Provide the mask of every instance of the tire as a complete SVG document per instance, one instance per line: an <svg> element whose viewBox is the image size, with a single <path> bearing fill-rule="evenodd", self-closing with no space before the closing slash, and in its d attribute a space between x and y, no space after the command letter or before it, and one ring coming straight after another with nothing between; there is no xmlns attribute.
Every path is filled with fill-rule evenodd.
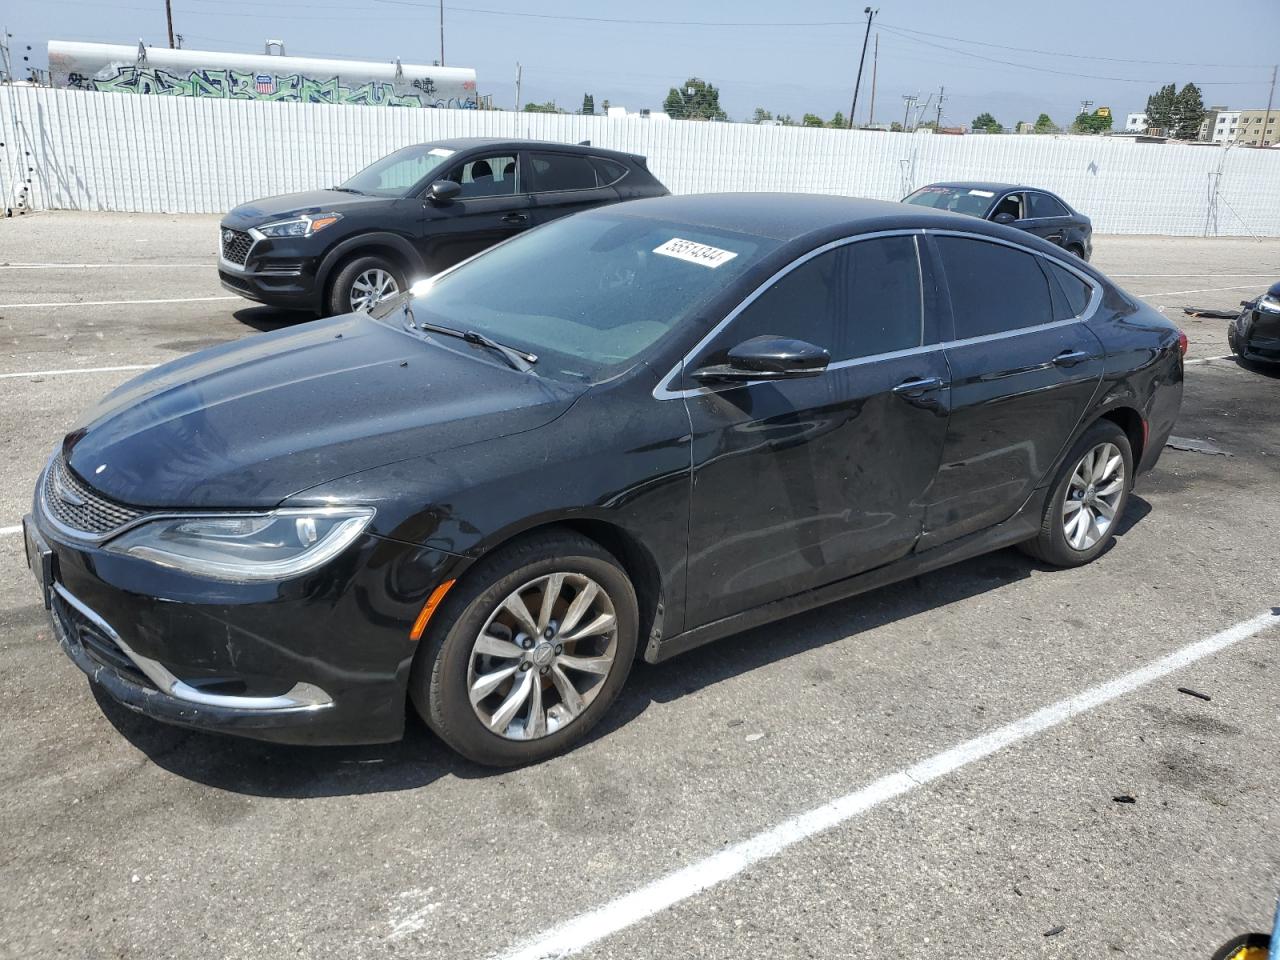
<svg viewBox="0 0 1280 960"><path fill-rule="evenodd" d="M582 740L614 702L629 673L638 643L638 607L634 588L619 562L596 542L565 530L533 534L480 561L450 592L433 619L410 676L410 696L419 714L441 740L468 759L488 766L514 766L537 762L565 751ZM535 641L507 604L518 596L534 626L546 625ZM543 596L557 586L549 617L543 613ZM588 596L573 623L574 601ZM473 704L471 690L486 688ZM613 627L594 629L605 623L611 612Z"/></svg>
<svg viewBox="0 0 1280 960"><path fill-rule="evenodd" d="M354 312L365 307L357 304L362 290L369 289L369 297L379 294L378 299L395 294L406 289L406 280L400 267L385 257L371 254L356 257L341 267L331 283L327 300L328 315L339 315ZM372 307L374 300L367 305Z"/></svg>
<svg viewBox="0 0 1280 960"><path fill-rule="evenodd" d="M1074 445L1056 475L1044 507L1040 531L1036 538L1020 545L1024 552L1053 566L1074 567L1090 562L1102 553L1113 539L1115 526L1123 516L1133 484L1133 454L1127 435L1117 424L1105 419L1094 423ZM1114 492L1108 492L1118 478L1119 486ZM1079 507L1068 507L1069 502L1081 503Z"/></svg>
<svg viewBox="0 0 1280 960"><path fill-rule="evenodd" d="M1067 251L1078 259L1085 260L1083 248L1074 244L1067 247Z"/></svg>

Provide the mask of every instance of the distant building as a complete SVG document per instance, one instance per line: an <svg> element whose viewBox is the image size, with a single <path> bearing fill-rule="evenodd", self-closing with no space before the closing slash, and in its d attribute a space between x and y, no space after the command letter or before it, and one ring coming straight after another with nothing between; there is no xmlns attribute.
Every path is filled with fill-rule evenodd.
<svg viewBox="0 0 1280 960"><path fill-rule="evenodd" d="M1137 113L1131 113L1126 116L1125 132L1136 133L1140 133L1145 131L1147 127L1147 117L1144 111Z"/></svg>
<svg viewBox="0 0 1280 960"><path fill-rule="evenodd" d="M618 118L639 117L654 120L671 120L669 114L661 111L655 111L647 108L643 108L635 112L628 112L625 106L611 106L607 109L607 116L610 118Z"/></svg>
<svg viewBox="0 0 1280 960"><path fill-rule="evenodd" d="M1203 141L1208 141L1216 143L1228 143L1235 140L1241 112L1225 106L1210 106L1200 127L1198 138Z"/></svg>
<svg viewBox="0 0 1280 960"><path fill-rule="evenodd" d="M1239 110L1238 131L1233 142L1258 146L1269 146L1280 143L1280 134L1277 129L1280 124L1280 108L1273 108L1269 112L1263 108Z"/></svg>

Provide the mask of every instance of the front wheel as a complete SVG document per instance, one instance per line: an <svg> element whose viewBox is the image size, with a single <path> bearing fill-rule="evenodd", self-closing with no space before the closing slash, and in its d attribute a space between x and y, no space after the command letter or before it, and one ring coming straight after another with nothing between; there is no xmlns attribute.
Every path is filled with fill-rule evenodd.
<svg viewBox="0 0 1280 960"><path fill-rule="evenodd" d="M367 255L357 257L342 267L333 280L328 300L329 315L336 315L370 309L381 301L394 296L407 288L401 269L381 256Z"/></svg>
<svg viewBox="0 0 1280 960"><path fill-rule="evenodd" d="M415 707L433 731L453 749L480 764L511 767L548 758L578 743L609 708L626 680L637 648L638 610L633 586L615 558L592 540L566 531L534 535L481 561L451 592L437 614L411 676L410 691Z"/></svg>
<svg viewBox="0 0 1280 960"><path fill-rule="evenodd" d="M1127 435L1118 425L1108 420L1100 420L1091 426L1074 446L1057 474L1044 508L1040 533L1036 538L1022 545L1025 552L1055 566L1072 567L1090 562L1105 550L1125 509L1133 481L1133 455Z"/></svg>

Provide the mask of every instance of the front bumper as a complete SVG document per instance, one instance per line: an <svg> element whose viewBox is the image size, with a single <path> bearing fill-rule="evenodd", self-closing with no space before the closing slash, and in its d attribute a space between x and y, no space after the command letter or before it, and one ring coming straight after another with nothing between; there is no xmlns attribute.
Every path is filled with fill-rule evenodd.
<svg viewBox="0 0 1280 960"><path fill-rule="evenodd" d="M285 743L338 744L389 742L403 735L408 676L416 645L409 637L415 617L453 556L367 535L330 564L292 582L238 584L204 581L143 560L116 555L93 545L66 542L36 510L28 519L28 559L43 586L55 635L67 656L96 684L128 708L167 723Z"/></svg>
<svg viewBox="0 0 1280 960"><path fill-rule="evenodd" d="M242 262L227 259L225 247L220 247L218 270L220 283L225 289L256 302L289 309L318 310L322 304L317 275L320 259L315 253L314 238L258 238L254 236L248 241L249 245ZM244 236L250 236L242 231L235 231ZM219 230L228 229L224 224Z"/></svg>
<svg viewBox="0 0 1280 960"><path fill-rule="evenodd" d="M1251 361L1270 363L1280 363L1280 314L1271 313L1246 306L1228 328L1228 340L1233 351L1242 358Z"/></svg>

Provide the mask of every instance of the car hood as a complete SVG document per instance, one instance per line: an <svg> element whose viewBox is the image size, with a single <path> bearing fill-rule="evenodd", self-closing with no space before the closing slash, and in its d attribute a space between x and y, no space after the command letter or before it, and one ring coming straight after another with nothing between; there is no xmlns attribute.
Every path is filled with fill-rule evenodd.
<svg viewBox="0 0 1280 960"><path fill-rule="evenodd" d="M226 214L222 221L223 226L244 230L271 222L301 215L388 205L395 202L394 198L375 197L326 189L289 194L259 199L237 206Z"/></svg>
<svg viewBox="0 0 1280 960"><path fill-rule="evenodd" d="M533 429L561 415L585 389L510 369L482 348L445 338L424 340L358 313L310 323L203 351L156 368L120 387L87 412L62 445L72 469L99 492L124 503L146 507L197 508L270 508L304 488L382 465Z"/></svg>

